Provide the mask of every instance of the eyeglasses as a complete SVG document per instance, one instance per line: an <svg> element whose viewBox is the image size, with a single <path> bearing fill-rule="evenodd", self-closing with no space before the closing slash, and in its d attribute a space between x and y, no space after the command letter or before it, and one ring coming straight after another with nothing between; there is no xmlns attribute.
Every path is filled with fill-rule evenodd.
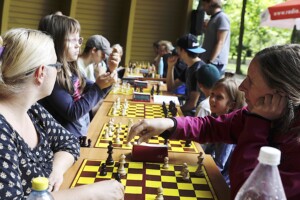
<svg viewBox="0 0 300 200"><path fill-rule="evenodd" d="M49 64L45 66L47 66L56 68L57 72L60 72L63 65L62 63L58 62L54 63L56 64ZM37 68L34 68L25 73L25 76L27 76L31 74L35 71L36 71Z"/></svg>
<svg viewBox="0 0 300 200"><path fill-rule="evenodd" d="M60 72L63 65L62 63L58 62L54 63L56 64L49 64L46 66L55 67L57 70L57 72Z"/></svg>
<svg viewBox="0 0 300 200"><path fill-rule="evenodd" d="M82 45L83 43L83 37L79 37L77 40L77 38L69 39L65 39L68 41L72 43L73 44L77 44Z"/></svg>

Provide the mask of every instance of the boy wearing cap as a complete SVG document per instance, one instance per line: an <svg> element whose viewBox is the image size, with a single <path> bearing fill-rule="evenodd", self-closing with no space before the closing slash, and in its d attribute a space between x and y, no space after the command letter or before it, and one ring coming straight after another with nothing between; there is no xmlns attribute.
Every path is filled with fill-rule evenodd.
<svg viewBox="0 0 300 200"><path fill-rule="evenodd" d="M209 97L211 93L213 87L216 82L220 79L220 75L219 71L216 66L215 66L211 64L207 64L202 66L198 69L196 75L199 89L203 92L206 98L206 99L200 102L196 110L196 114L195 115L199 117L204 117L210 115L211 113L209 101Z"/></svg>
<svg viewBox="0 0 300 200"><path fill-rule="evenodd" d="M110 46L110 42L104 37L100 35L94 35L90 37L89 37L87 41L83 52L79 58L78 57L77 63L82 73L89 79L95 82L95 78L100 74L104 73L108 70L107 65L107 60L112 51Z"/></svg>
<svg viewBox="0 0 300 200"><path fill-rule="evenodd" d="M196 71L203 65L206 64L197 56L205 51L205 49L201 48L197 40L196 36L190 34L186 34L178 39L177 42L176 49L178 56L173 56L169 57L168 61L168 65L167 82L168 91L172 91L184 82L186 85L186 96L185 103L180 107L185 116L194 116L195 114L196 108L201 100L200 98L200 92L197 87ZM174 80L174 66L177 61L178 57L188 66L184 75Z"/></svg>

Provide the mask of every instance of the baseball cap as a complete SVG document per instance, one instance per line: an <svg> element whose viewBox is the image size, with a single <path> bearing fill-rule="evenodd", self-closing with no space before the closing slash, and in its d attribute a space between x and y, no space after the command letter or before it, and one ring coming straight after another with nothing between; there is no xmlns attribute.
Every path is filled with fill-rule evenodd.
<svg viewBox="0 0 300 200"><path fill-rule="evenodd" d="M86 43L86 46L91 48L95 47L98 51L99 50L103 51L106 55L110 55L112 50L111 51L110 43L106 38L100 35L94 35L90 37L89 37Z"/></svg>
<svg viewBox="0 0 300 200"><path fill-rule="evenodd" d="M202 53L206 51L205 49L201 48L199 42L197 40L196 36L193 36L195 35L189 33L181 37L177 40L177 46L179 46L181 48L194 53Z"/></svg>
<svg viewBox="0 0 300 200"><path fill-rule="evenodd" d="M203 65L197 70L196 75L198 83L202 84L205 88L212 88L215 83L219 80L221 76L219 71L216 66L215 66L211 64L206 64L204 65Z"/></svg>

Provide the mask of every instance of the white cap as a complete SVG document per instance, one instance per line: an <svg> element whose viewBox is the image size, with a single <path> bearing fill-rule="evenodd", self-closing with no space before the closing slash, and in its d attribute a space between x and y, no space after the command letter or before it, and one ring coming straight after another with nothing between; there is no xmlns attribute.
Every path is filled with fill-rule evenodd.
<svg viewBox="0 0 300 200"><path fill-rule="evenodd" d="M267 146L263 146L265 147L261 147L258 158L259 162L264 164L273 165L278 165L280 164L281 152L281 151L275 148Z"/></svg>

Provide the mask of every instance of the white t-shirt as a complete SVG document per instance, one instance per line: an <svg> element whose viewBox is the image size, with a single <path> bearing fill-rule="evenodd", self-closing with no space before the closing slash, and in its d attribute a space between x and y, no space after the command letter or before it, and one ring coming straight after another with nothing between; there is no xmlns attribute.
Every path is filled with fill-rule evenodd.
<svg viewBox="0 0 300 200"><path fill-rule="evenodd" d="M79 57L77 60L77 64L80 70L84 75L84 76L90 80L95 82L94 68L94 64L93 63L88 65L89 66L85 66L83 59Z"/></svg>
<svg viewBox="0 0 300 200"><path fill-rule="evenodd" d="M197 106L195 116L200 117L204 117L210 115L211 113L209 101L209 97L206 98L206 99L199 103L198 108Z"/></svg>

